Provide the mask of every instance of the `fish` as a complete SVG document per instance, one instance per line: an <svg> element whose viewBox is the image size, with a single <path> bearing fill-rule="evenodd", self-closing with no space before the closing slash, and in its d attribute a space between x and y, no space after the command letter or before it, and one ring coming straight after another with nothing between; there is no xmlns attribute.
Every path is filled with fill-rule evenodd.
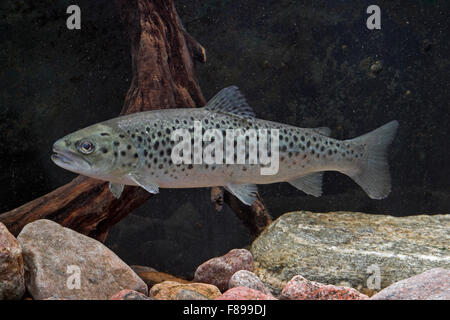
<svg viewBox="0 0 450 320"><path fill-rule="evenodd" d="M114 197L119 198L125 185L139 186L154 194L158 193L160 188L187 188L224 187L246 205L252 205L257 198L257 185L286 182L307 194L318 197L322 195L322 181L324 171L337 171L350 177L373 199L385 199L391 191L391 180L387 158L387 151L395 136L399 123L394 120L368 133L352 139L340 140L330 137L331 130L325 127L315 128L303 128L256 118L254 111L236 86L231 86L221 90L203 107L154 110L126 115L95 124L67 135L55 142L51 158L55 164L69 171L109 182L109 188ZM212 150L213 162L200 159L208 147ZM261 162L255 161L255 150L259 150ZM274 168L273 172L263 173L264 169ZM263 143L267 142L264 155ZM238 139L243 136L243 145ZM230 135L237 130L240 134ZM173 156L177 149L178 157Z"/></svg>

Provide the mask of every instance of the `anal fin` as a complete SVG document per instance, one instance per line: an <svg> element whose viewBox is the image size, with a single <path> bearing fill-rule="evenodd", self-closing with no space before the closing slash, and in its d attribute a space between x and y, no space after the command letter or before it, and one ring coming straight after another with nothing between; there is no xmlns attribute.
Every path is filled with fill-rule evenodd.
<svg viewBox="0 0 450 320"><path fill-rule="evenodd" d="M322 195L322 184L323 172L315 172L317 173L312 173L301 177L291 181L286 181L289 183L293 186L307 194L312 195L318 197Z"/></svg>
<svg viewBox="0 0 450 320"><path fill-rule="evenodd" d="M251 206L253 203L257 198L257 186L253 184L227 184L225 187L226 191L227 190L239 199L240 201L249 206Z"/></svg>

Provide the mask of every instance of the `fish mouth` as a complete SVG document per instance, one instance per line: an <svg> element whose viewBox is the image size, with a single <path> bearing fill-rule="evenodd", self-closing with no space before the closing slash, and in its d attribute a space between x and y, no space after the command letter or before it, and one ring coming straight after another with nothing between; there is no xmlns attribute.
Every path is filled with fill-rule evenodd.
<svg viewBox="0 0 450 320"><path fill-rule="evenodd" d="M53 153L51 156L51 160L57 165L65 169L73 171L83 169L85 170L90 168L91 164L87 160L72 152L67 150L62 150L56 147L53 148Z"/></svg>

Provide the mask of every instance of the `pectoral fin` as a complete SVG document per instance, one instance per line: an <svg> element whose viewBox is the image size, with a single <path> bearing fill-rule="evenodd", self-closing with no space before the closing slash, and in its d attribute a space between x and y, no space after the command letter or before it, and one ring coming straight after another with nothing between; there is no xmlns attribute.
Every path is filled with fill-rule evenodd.
<svg viewBox="0 0 450 320"><path fill-rule="evenodd" d="M257 186L253 184L227 184L225 187L226 191L227 190L239 199L240 201L249 206L251 206L253 203L257 198Z"/></svg>
<svg viewBox="0 0 450 320"><path fill-rule="evenodd" d="M122 184L114 183L110 182L109 185L110 192L112 193L114 197L118 199L121 195L123 191L124 187L124 185Z"/></svg>
<svg viewBox="0 0 450 320"><path fill-rule="evenodd" d="M135 173L130 173L129 175L132 180L138 185L143 188L150 193L154 194L159 193L159 186L153 182L151 180L149 177Z"/></svg>
<svg viewBox="0 0 450 320"><path fill-rule="evenodd" d="M323 172L316 172L296 179L291 181L288 181L291 185L304 192L307 194L312 195L318 197L322 195L322 182Z"/></svg>

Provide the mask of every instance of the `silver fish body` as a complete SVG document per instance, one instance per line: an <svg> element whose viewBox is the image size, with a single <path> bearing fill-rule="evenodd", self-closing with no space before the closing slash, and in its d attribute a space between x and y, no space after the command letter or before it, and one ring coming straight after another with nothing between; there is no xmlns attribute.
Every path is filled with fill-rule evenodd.
<svg viewBox="0 0 450 320"><path fill-rule="evenodd" d="M111 182L111 191L118 197L124 185L138 185L153 193L157 193L159 188L185 188L223 186L249 206L255 199L256 185L280 182L288 182L300 190L315 196L321 196L322 175L323 171L339 171L349 176L363 188L371 198L381 199L387 196L390 191L390 177L386 157L386 150L395 135L398 123L393 121L370 133L354 139L341 141L328 137L329 129L325 128L308 129L257 119L236 87L222 89L204 108L192 109L168 109L137 113L112 119L78 131L55 142L53 161L62 167L75 172ZM198 141L195 127L199 123L202 129L201 136L213 130L222 135L223 155L213 163L208 164L198 159L192 163L174 163L171 156L178 142L173 140L173 132L183 130L190 134L189 149L193 159L199 147L203 150L214 140ZM228 130L240 129L245 132L278 131L278 167L275 174L261 174L261 168L269 166L259 163L250 163L250 158L258 149L261 136L252 141L249 137L244 146L238 145L236 136L231 140L226 140ZM234 153L234 163L227 162L226 152ZM235 164L239 153L245 159L245 163ZM271 150L271 139L266 150Z"/></svg>

